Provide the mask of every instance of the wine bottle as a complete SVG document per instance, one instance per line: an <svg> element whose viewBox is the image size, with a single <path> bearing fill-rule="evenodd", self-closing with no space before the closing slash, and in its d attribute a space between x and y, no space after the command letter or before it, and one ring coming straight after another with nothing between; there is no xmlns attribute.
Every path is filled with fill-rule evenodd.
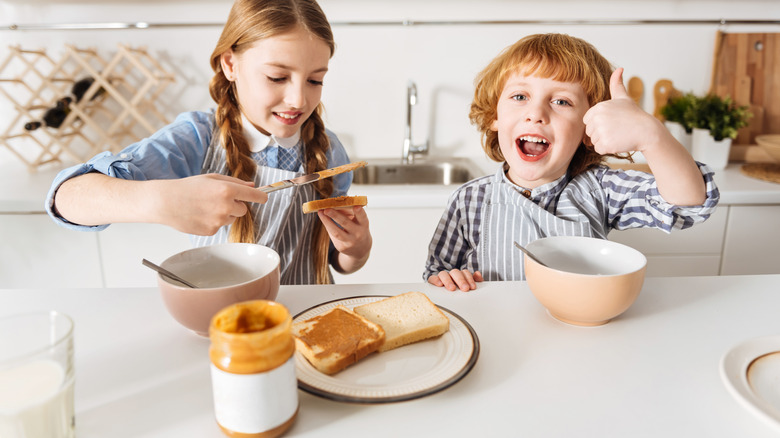
<svg viewBox="0 0 780 438"><path fill-rule="evenodd" d="M56 106L47 110L44 114L41 120L32 121L28 122L24 125L24 129L28 131L32 131L37 129L44 125L56 129L60 127L70 112L70 110L67 106L63 108Z"/></svg>
<svg viewBox="0 0 780 438"><path fill-rule="evenodd" d="M59 128L70 112L69 108L62 109L55 107L50 109L45 112L42 119L45 125L49 127L55 128Z"/></svg>
<svg viewBox="0 0 780 438"><path fill-rule="evenodd" d="M70 104L73 103L73 97L69 96L65 96L57 101L55 106L57 107L55 108L62 109L69 108Z"/></svg>
<svg viewBox="0 0 780 438"><path fill-rule="evenodd" d="M74 83L72 87L71 92L74 97L76 102L80 102L84 95L96 80L92 77L86 77ZM89 100L93 100L105 92L104 88L101 86Z"/></svg>
<svg viewBox="0 0 780 438"><path fill-rule="evenodd" d="M40 121L30 121L32 122L28 122L24 125L24 129L28 131L32 131L37 129L43 125Z"/></svg>

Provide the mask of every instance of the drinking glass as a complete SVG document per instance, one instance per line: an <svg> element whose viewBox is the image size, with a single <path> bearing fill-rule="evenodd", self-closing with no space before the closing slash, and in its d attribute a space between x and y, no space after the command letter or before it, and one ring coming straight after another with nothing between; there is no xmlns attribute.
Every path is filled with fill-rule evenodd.
<svg viewBox="0 0 780 438"><path fill-rule="evenodd" d="M75 437L74 390L75 374L73 360L73 321L68 315L54 311L48 311L0 317L0 438L71 438Z"/></svg>

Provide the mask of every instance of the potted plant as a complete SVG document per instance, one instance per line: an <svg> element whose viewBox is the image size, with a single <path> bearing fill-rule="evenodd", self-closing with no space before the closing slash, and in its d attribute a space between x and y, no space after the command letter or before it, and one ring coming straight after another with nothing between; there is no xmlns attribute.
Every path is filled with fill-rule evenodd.
<svg viewBox="0 0 780 438"><path fill-rule="evenodd" d="M694 126L694 121L695 111L692 110L696 106L698 98L692 93L686 93L686 94L669 98L666 104L660 109L660 113L665 119L665 125L676 139L690 152L691 151L692 133Z"/></svg>
<svg viewBox="0 0 780 438"><path fill-rule="evenodd" d="M694 158L716 169L723 169L727 165L732 141L737 135L739 129L748 125L748 121L752 114L748 112L748 107L736 105L729 97L722 98L713 94L708 95L697 99L695 104L690 110L689 118L693 126L692 145L691 150Z"/></svg>

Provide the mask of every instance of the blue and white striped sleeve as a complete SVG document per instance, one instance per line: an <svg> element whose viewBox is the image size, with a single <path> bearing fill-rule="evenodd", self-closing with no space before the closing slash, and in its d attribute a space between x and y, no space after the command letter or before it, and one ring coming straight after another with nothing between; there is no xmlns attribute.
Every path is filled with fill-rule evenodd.
<svg viewBox="0 0 780 438"><path fill-rule="evenodd" d="M670 233L672 229L685 229L704 221L714 212L719 200L719 192L713 180L713 173L705 164L697 163L705 181L706 198L703 204L695 206L680 206L668 203L659 193L655 179L651 174L633 170L605 169L601 178L601 183L606 195L608 216L607 220L610 227L618 230L647 227L660 229Z"/></svg>
<svg viewBox="0 0 780 438"><path fill-rule="evenodd" d="M447 209L442 216L429 245L428 256L422 279L426 281L430 276L435 275L442 271L449 271L453 269L468 269L472 271L478 269L472 257L479 239L479 223L481 219L481 210L484 199L484 190L477 186L468 183L452 194L449 200Z"/></svg>

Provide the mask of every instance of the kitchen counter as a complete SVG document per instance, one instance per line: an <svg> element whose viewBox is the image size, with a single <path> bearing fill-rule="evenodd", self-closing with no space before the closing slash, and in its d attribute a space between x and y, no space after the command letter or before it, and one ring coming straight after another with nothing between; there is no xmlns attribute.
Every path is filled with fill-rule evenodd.
<svg viewBox="0 0 780 438"><path fill-rule="evenodd" d="M188 236L164 225L131 223L114 225L99 233L77 233L58 226L44 213L44 199L57 170L48 168L32 173L14 163L0 161L0 174L11 183L0 184L0 240L5 251L0 251L0 288L27 287L31 288L99 286L116 287L155 286L151 271L139 264L142 258L161 261L175 253L191 247ZM739 165L733 165L715 175L721 194L721 204L711 219L693 229L668 235L649 229L630 230L612 233L609 238L639 249L648 257L648 276L761 274L776 274L780 271L773 255L780 244L780 235L762 231L773 229L780 219L780 185L747 177L741 173ZM353 185L350 194L367 196L369 200L367 211L374 241L371 258L360 271L349 275L334 274L336 283L389 283L420 281L428 254L428 245L456 185ZM492 174L490 167L495 165L474 160L478 173ZM42 267L51 275L36 275Z"/></svg>
<svg viewBox="0 0 780 438"><path fill-rule="evenodd" d="M411 208L425 208L433 206L446 207L449 196L457 186L430 186L420 185L394 186L380 185L376 186L366 185L353 185L349 194L369 196L369 207L386 208L406 207ZM720 205L775 205L780 204L780 184L764 181L746 176L740 170L741 164L730 164L726 169L715 172L714 178L721 194ZM494 171L487 167L483 173L491 175Z"/></svg>
<svg viewBox="0 0 780 438"><path fill-rule="evenodd" d="M278 300L296 314L316 304L347 296L395 294L417 289L469 322L479 336L481 351L474 369L454 386L424 398L394 404L366 405L333 402L301 391L299 417L286 437L436 436L538 436L551 437L588 436L625 437L689 436L723 437L776 437L778 428L747 410L728 392L719 374L720 360L733 346L757 337L779 334L780 275L648 278L637 301L625 314L604 326L587 328L568 325L551 318L530 292L525 282L481 283L477 291L455 294L423 283L368 285L282 286ZM156 288L94 289L47 289L0 290L0 315L54 309L73 316L75 323L76 409L77 436L81 438L163 438L223 437L213 418L207 341L183 329L166 312Z"/></svg>
<svg viewBox="0 0 780 438"><path fill-rule="evenodd" d="M6 182L0 185L0 213L43 213L45 197L52 181L59 169L44 169L32 174L16 163L0 163L0 172ZM349 194L369 196L369 208L415 208L446 207L449 196L455 189L457 185L353 185ZM721 205L773 205L780 204L780 185L748 177L741 173L739 164L733 164L721 171L716 171L715 180L721 192ZM492 174L497 165L486 165L480 161L478 165L480 174Z"/></svg>

